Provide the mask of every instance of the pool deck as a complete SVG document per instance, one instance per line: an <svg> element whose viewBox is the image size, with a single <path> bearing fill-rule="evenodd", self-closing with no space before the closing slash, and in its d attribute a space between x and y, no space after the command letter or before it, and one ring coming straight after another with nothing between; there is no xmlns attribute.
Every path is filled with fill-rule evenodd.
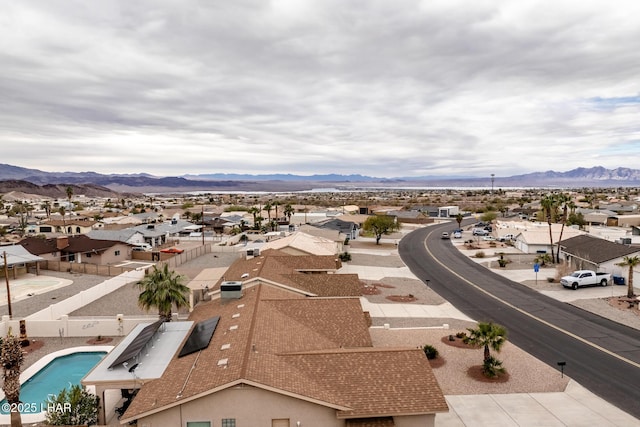
<svg viewBox="0 0 640 427"><path fill-rule="evenodd" d="M75 347L65 348L45 355L22 372L20 378L20 382L22 385L48 364L56 358L62 356L82 352L109 352L115 347L111 346L81 346ZM23 424L38 423L44 421L46 417L46 412L23 414L21 416ZM9 414L0 414L0 425L10 425L11 423ZM5 398L4 392L0 389L0 400ZM34 402L22 402L26 404Z"/></svg>

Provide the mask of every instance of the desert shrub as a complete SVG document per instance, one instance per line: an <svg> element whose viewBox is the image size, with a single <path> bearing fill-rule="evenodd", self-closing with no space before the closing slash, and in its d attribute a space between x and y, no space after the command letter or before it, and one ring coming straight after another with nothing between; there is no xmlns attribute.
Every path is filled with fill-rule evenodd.
<svg viewBox="0 0 640 427"><path fill-rule="evenodd" d="M491 356L483 361L482 371L484 375L490 378L495 378L505 373L506 371L504 367L502 366L502 362L493 356Z"/></svg>
<svg viewBox="0 0 640 427"><path fill-rule="evenodd" d="M432 360L438 357L439 353L437 349L433 346L428 344L425 344L422 348L426 356L429 360Z"/></svg>
<svg viewBox="0 0 640 427"><path fill-rule="evenodd" d="M457 332L456 335L457 338L462 339L466 337L467 336L465 332Z"/></svg>
<svg viewBox="0 0 640 427"><path fill-rule="evenodd" d="M352 261L351 260L352 258L350 253L346 252L344 252L339 255L339 259L344 262Z"/></svg>
<svg viewBox="0 0 640 427"><path fill-rule="evenodd" d="M479 251L475 253L475 257L478 258L483 258L485 257L485 253L483 251Z"/></svg>

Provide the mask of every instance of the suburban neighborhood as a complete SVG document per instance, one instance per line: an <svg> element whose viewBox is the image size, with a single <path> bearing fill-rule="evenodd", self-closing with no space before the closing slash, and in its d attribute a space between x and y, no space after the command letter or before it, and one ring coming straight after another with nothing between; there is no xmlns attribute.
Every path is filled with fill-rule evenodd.
<svg viewBox="0 0 640 427"><path fill-rule="evenodd" d="M34 356L54 347L103 348L105 357L81 377L80 385L96 398L95 421L98 425L183 426L353 426L364 427L472 425L454 396L462 393L438 373L442 369L428 357L428 348L446 346L432 334L447 338L478 323L446 303L405 267L397 252L402 237L418 229L446 226L441 238L474 262L542 292L580 306L588 293L595 312L614 309L635 328L640 328L636 292L627 290L640 254L640 195L601 194L598 206L578 192L533 193L523 192L430 192L315 195L313 200L288 194L161 196L115 201L68 194L67 199L47 200L25 194L2 194L2 267L7 289L0 296L3 311L0 327L3 336L20 331L29 372L43 366ZM559 279L570 271L587 269L611 274L606 293L596 289L564 290ZM178 284L182 294L163 313L158 301L143 302L144 286L159 278ZM567 392L568 380L555 378L554 369L540 365L541 391ZM67 296L59 293L91 278L96 280ZM24 422L44 422L45 413L21 415ZM518 388L517 369L508 365L509 383ZM618 297L629 306L615 309L606 297ZM394 341L409 332L423 331L421 336ZM639 421L620 412L626 426ZM415 309L436 310L439 314L416 314ZM414 314L388 314L405 309ZM454 354L446 357L453 370Z"/></svg>

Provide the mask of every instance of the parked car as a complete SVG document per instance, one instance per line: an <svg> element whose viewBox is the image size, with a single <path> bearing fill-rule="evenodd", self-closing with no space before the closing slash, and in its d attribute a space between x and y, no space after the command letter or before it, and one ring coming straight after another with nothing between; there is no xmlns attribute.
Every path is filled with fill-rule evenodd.
<svg viewBox="0 0 640 427"><path fill-rule="evenodd" d="M486 235L482 237L482 240L487 241L495 241L496 239L496 238L490 235Z"/></svg>
<svg viewBox="0 0 640 427"><path fill-rule="evenodd" d="M132 251L135 251L148 252L152 250L152 246L147 243L137 243L139 244L134 244Z"/></svg>
<svg viewBox="0 0 640 427"><path fill-rule="evenodd" d="M502 242L511 241L515 240L515 236L512 234L508 234L501 236L498 240Z"/></svg>
<svg viewBox="0 0 640 427"><path fill-rule="evenodd" d="M562 277L560 281L563 287L570 288L574 290L578 289L578 287L589 286L607 286L611 278L611 274L607 273L601 273L590 270L578 270L571 273L571 275Z"/></svg>
<svg viewBox="0 0 640 427"><path fill-rule="evenodd" d="M171 248L159 250L163 253L174 254L180 254L184 252L184 251L185 250L173 247Z"/></svg>
<svg viewBox="0 0 640 427"><path fill-rule="evenodd" d="M453 236L456 239L458 239L462 237L462 233L459 231L454 231Z"/></svg>
<svg viewBox="0 0 640 427"><path fill-rule="evenodd" d="M486 230L482 228L475 228L472 230L472 234L475 236L485 236L489 234L490 233Z"/></svg>

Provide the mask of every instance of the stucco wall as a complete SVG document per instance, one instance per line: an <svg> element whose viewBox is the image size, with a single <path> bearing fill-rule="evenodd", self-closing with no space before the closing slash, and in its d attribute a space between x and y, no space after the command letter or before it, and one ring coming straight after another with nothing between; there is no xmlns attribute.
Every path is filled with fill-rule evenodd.
<svg viewBox="0 0 640 427"><path fill-rule="evenodd" d="M271 419L290 419L291 426L296 426L296 422L300 421L303 427L345 427L345 421L337 419L335 410L311 403L253 387L244 385L225 390L139 420L138 427L147 427L186 426L187 421L211 421L211 426L220 426L222 418L235 418L237 426L271 427Z"/></svg>
<svg viewBox="0 0 640 427"><path fill-rule="evenodd" d="M272 419L290 419L290 427L295 427L298 421L305 427L343 427L347 424L345 420L336 418L336 410L316 404L262 389L245 385L240 385L199 399L145 418L138 420L138 427L152 427L179 426L186 427L187 421L210 421L212 426L220 426L222 418L235 418L237 426L270 427ZM433 427L435 422L435 415L395 417L394 420L397 427Z"/></svg>

